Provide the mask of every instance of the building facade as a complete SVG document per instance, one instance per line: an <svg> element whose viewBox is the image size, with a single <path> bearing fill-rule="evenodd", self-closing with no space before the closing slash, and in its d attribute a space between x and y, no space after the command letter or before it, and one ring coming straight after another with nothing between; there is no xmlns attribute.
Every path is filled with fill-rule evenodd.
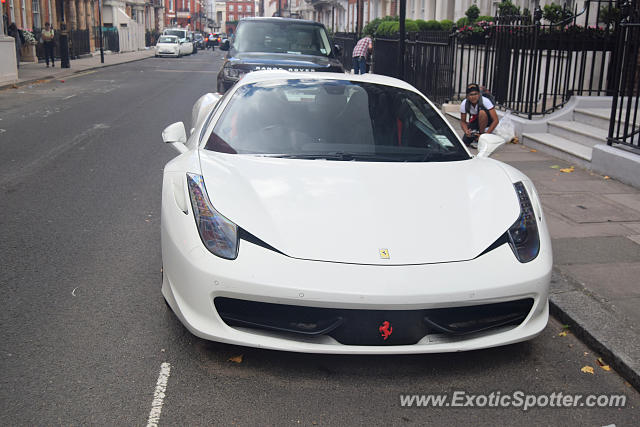
<svg viewBox="0 0 640 427"><path fill-rule="evenodd" d="M256 16L255 4L255 0L228 0L226 3L226 33L233 34L237 25L237 21L243 18Z"/></svg>

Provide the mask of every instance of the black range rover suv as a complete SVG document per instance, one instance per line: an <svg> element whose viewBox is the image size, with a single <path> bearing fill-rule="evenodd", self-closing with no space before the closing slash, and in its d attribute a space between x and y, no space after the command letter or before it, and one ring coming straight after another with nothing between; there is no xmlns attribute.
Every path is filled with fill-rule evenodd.
<svg viewBox="0 0 640 427"><path fill-rule="evenodd" d="M336 47L332 48L325 27L317 22L294 19L278 18L244 18L239 23L231 42L227 40L221 43L220 49L228 51L225 57L224 63L217 77L218 92L224 93L246 73L257 70L280 69L295 71L322 72L344 72L343 65L339 62Z"/></svg>

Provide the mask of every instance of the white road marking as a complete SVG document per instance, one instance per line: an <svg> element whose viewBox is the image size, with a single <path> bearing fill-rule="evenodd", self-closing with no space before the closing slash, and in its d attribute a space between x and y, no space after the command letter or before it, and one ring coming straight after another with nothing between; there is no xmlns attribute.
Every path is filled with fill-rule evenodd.
<svg viewBox="0 0 640 427"><path fill-rule="evenodd" d="M76 295L75 294L75 290L76 292L77 288L78 287L74 288L71 294L75 297Z"/></svg>
<svg viewBox="0 0 640 427"><path fill-rule="evenodd" d="M75 93L74 95L70 95L62 99L66 100L76 96Z"/></svg>
<svg viewBox="0 0 640 427"><path fill-rule="evenodd" d="M147 427L157 427L160 417L164 399L166 395L167 385L170 374L171 366L168 362L162 363L158 379L156 385L150 413L148 418Z"/></svg>

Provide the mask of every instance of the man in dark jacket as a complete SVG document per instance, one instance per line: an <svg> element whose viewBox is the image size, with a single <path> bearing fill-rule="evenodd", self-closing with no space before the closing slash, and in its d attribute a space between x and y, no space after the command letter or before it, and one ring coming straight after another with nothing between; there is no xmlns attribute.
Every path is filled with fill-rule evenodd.
<svg viewBox="0 0 640 427"><path fill-rule="evenodd" d="M11 23L8 28L8 35L14 38L15 43L16 55L17 67L19 68L20 64L21 52L21 47L24 42L24 37L21 30L16 27L15 23Z"/></svg>

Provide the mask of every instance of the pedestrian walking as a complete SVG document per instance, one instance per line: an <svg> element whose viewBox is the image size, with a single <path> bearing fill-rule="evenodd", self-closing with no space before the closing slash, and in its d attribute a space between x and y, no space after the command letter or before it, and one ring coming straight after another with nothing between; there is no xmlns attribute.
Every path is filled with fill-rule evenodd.
<svg viewBox="0 0 640 427"><path fill-rule="evenodd" d="M49 22L45 22L45 28L42 30L41 35L44 47L46 67L49 67L49 60L51 60L51 66L55 68L54 55L55 42L54 39L54 30L50 26Z"/></svg>
<svg viewBox="0 0 640 427"><path fill-rule="evenodd" d="M484 133L492 133L499 121L494 105L490 99L482 95L479 84L471 83L466 87L466 98L460 105L461 120L460 121L461 127L464 132L463 141L467 146L475 145L480 135ZM470 117L467 123L467 116Z"/></svg>
<svg viewBox="0 0 640 427"><path fill-rule="evenodd" d="M353 50L352 59L352 67L355 74L366 74L366 62L367 58L373 47L373 43L371 38L367 35L359 40Z"/></svg>
<svg viewBox="0 0 640 427"><path fill-rule="evenodd" d="M19 68L20 64L21 54L21 48L25 41L22 31L16 27L15 23L11 23L8 28L8 35L14 38L16 53L17 67Z"/></svg>

